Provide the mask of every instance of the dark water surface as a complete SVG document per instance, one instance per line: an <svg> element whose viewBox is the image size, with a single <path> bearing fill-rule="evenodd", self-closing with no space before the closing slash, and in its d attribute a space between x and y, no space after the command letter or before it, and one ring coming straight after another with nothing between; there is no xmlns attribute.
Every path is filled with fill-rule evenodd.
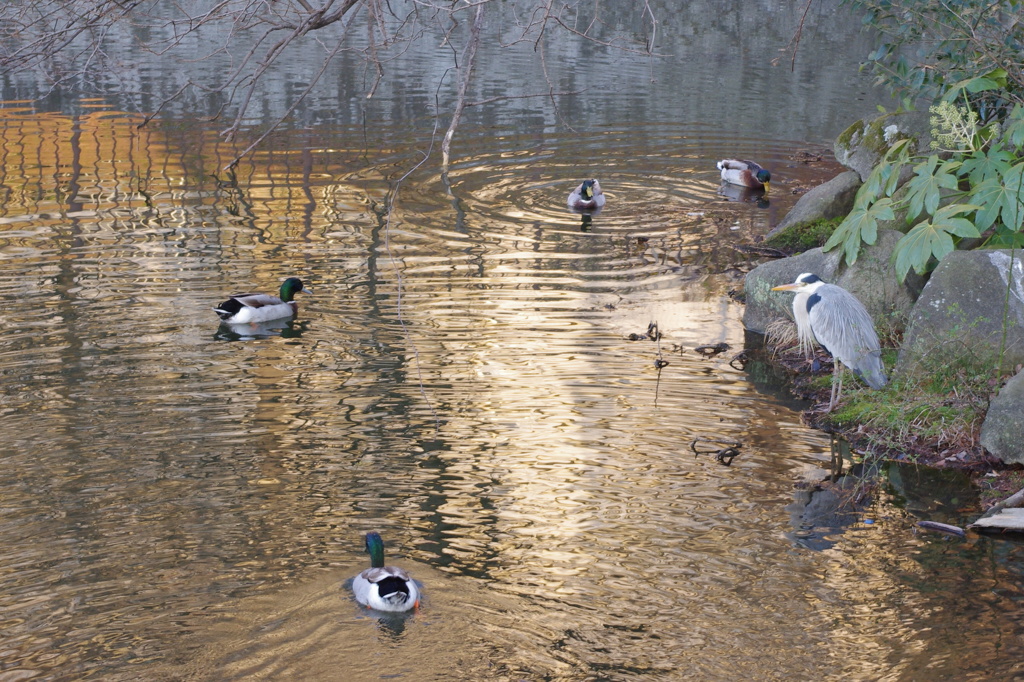
<svg viewBox="0 0 1024 682"><path fill-rule="evenodd" d="M8 100L0 111L0 379L0 679L522 680L1009 679L1021 674L1021 548L1001 541L962 542L912 532L918 516L956 522L959 508L910 503L883 489L868 506L813 521L801 481L823 476L831 458L828 438L801 425L798 405L761 379L760 369L728 362L743 347L742 310L728 295L757 260L741 251L783 216L801 191L837 173L827 144L848 122L874 108L853 66L840 67L833 53L840 42L856 53L856 34L818 43L797 73L711 57L739 38L708 17L721 40L692 40L704 60L678 59L658 79L714 83L714 98L675 88L661 100L643 82L584 103L578 130L524 116L521 101L470 117L460 129L448 185L432 149L430 107L398 112L407 95L385 88L357 119L292 128L229 174L221 169L234 151L211 129L179 113L141 129L118 96L46 107ZM380 530L391 558L424 583L426 598L418 614L388 618L359 608L345 583L367 564L361 535ZM293 324L220 328L211 307L240 288L273 291L291 274L313 287ZM733 155L759 158L777 177L767 206L720 196L714 160ZM609 205L589 222L565 209L565 197L580 178L599 176ZM727 467L689 448L696 437L740 440L742 453ZM648 67L607 56L598 66L620 83ZM732 350L707 360L691 349L720 341ZM640 338L654 321L663 335L660 343Z"/></svg>

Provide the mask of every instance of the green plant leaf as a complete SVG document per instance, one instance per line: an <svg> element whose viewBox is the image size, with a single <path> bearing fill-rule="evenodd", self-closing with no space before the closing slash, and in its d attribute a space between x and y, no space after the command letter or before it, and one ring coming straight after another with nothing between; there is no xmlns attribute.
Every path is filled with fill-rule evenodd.
<svg viewBox="0 0 1024 682"><path fill-rule="evenodd" d="M1007 80L1007 72L1001 68L997 68L983 75L963 79L951 85L942 99L952 101L958 98L963 89L972 94L1005 88Z"/></svg>
<svg viewBox="0 0 1024 682"><path fill-rule="evenodd" d="M935 229L942 230L961 238L975 238L980 236L980 232L973 222L965 218L959 217L963 214L974 212L982 207L972 204L952 204L940 208L936 211L931 224Z"/></svg>
<svg viewBox="0 0 1024 682"><path fill-rule="evenodd" d="M867 200L862 201L858 198L855 207L837 228L824 246L824 250L828 251L842 244L845 261L851 265L856 262L861 243L874 244L877 238L877 220L894 220L894 215L891 198L883 198L869 204Z"/></svg>
<svg viewBox="0 0 1024 682"><path fill-rule="evenodd" d="M1014 150L1019 150L1024 144L1024 106L1017 104L1014 108L1009 117L1004 132L1004 138Z"/></svg>
<svg viewBox="0 0 1024 682"><path fill-rule="evenodd" d="M954 236L959 238L978 237L980 233L975 225L969 220L959 216L976 211L981 207L971 204L953 204L938 209L931 221L921 222L899 240L894 251L896 269L898 278L903 281L912 266L920 275L928 272L933 258L938 262L955 248Z"/></svg>
<svg viewBox="0 0 1024 682"><path fill-rule="evenodd" d="M909 149L910 139L906 138L897 141L888 149L883 157L873 168L867 179L858 192L857 200L871 201L882 196L892 196L898 186L900 172L909 160Z"/></svg>
<svg viewBox="0 0 1024 682"><path fill-rule="evenodd" d="M968 177L972 185L979 185L991 178L997 178L1009 168L1014 160L1014 156L1005 150L994 148L987 151L975 151L964 161L959 173Z"/></svg>
<svg viewBox="0 0 1024 682"><path fill-rule="evenodd" d="M986 230L997 220L1004 201L1004 195L1008 192L998 177L993 177L986 180L974 187L970 194L970 200L981 207L978 211L976 217L976 224L979 230Z"/></svg>
<svg viewBox="0 0 1024 682"><path fill-rule="evenodd" d="M930 259L934 256L938 260L955 249L951 235L945 231L934 227L931 222L925 221L917 225L899 240L894 252L897 277L903 282L912 266L918 274L923 274L929 270Z"/></svg>
<svg viewBox="0 0 1024 682"><path fill-rule="evenodd" d="M1024 248L1024 232L1012 231L1000 224L996 228L991 238L984 244L985 248L1004 249L1015 248L1019 249Z"/></svg>
<svg viewBox="0 0 1024 682"><path fill-rule="evenodd" d="M1015 232L1021 231L1024 226L1024 160L1003 173L1002 180L1005 191L1001 198L1000 215L1003 223L1011 230Z"/></svg>
<svg viewBox="0 0 1024 682"><path fill-rule="evenodd" d="M907 200L908 204L908 221L915 219L924 210L930 215L934 215L942 197L942 190L957 190L959 178L952 172L960 166L960 161L947 161L939 165L940 161L939 157L933 154L926 160L914 167L915 175L908 184Z"/></svg>

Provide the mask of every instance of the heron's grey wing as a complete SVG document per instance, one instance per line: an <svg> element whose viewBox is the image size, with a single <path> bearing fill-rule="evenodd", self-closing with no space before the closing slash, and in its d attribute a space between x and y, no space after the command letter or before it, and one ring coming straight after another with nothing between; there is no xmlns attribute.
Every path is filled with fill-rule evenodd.
<svg viewBox="0 0 1024 682"><path fill-rule="evenodd" d="M813 332L818 341L830 351L833 355L863 378L873 388L881 388L886 382L883 365L880 354L880 343L870 315L858 299L844 289L835 285L827 284L821 286L808 300L808 318Z"/></svg>

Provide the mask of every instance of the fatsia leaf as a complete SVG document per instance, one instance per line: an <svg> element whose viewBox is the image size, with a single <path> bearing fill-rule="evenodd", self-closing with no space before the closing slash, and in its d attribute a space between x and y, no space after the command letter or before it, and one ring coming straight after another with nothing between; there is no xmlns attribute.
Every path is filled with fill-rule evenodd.
<svg viewBox="0 0 1024 682"><path fill-rule="evenodd" d="M909 160L909 138L904 138L895 142L886 152L883 158L876 164L858 192L858 201L862 196L871 201L882 196L892 196L898 186L900 172Z"/></svg>
<svg viewBox="0 0 1024 682"><path fill-rule="evenodd" d="M975 204L980 206L976 216L976 225L979 230L986 230L994 224L998 217L1002 207L1007 190L998 177L988 179L974 187L970 195L970 200Z"/></svg>
<svg viewBox="0 0 1024 682"><path fill-rule="evenodd" d="M1009 168L1014 159L1013 155L1002 149L992 149L988 151L975 151L964 161L959 173L968 177L972 185L979 185L991 178L998 177Z"/></svg>
<svg viewBox="0 0 1024 682"><path fill-rule="evenodd" d="M1021 231L1024 226L1024 161L1009 169L1002 177L1003 184L1005 191L1002 196L1000 211L1002 222L1011 230L1015 232Z"/></svg>
<svg viewBox="0 0 1024 682"><path fill-rule="evenodd" d="M882 196L884 188L893 170L893 165L884 162L876 165L871 171L863 185L859 188L856 198L856 202L867 204L877 199Z"/></svg>
<svg viewBox="0 0 1024 682"><path fill-rule="evenodd" d="M865 201L858 201L854 208L837 228L824 246L824 250L828 251L840 245L843 247L844 258L849 265L855 263L858 255L861 243L874 244L877 238L877 220L892 220L894 216L891 198L882 198L870 205Z"/></svg>
<svg viewBox="0 0 1024 682"><path fill-rule="evenodd" d="M980 236L980 232L973 222L960 216L964 214L974 212L982 207L972 204L952 204L940 208L936 211L931 224L934 229L941 230L961 238L972 238Z"/></svg>
<svg viewBox="0 0 1024 682"><path fill-rule="evenodd" d="M937 261L955 249L952 237L947 231L937 228L931 222L927 221L918 224L898 241L894 254L895 258L895 268L900 281L904 281L911 266L918 274L923 274L928 271L931 257L935 257Z"/></svg>
<svg viewBox="0 0 1024 682"><path fill-rule="evenodd" d="M934 215L942 197L942 189L956 190L958 186L958 177L952 172L960 166L960 161L947 161L939 165L939 159L938 155L932 155L926 160L915 166L915 175L908 184L908 220L912 220L921 214L922 210L926 211L928 215Z"/></svg>
<svg viewBox="0 0 1024 682"><path fill-rule="evenodd" d="M1024 106L1017 104L1014 108L1006 123L1004 134L1004 138L1010 145L1014 149L1020 149L1024 144Z"/></svg>
<svg viewBox="0 0 1024 682"><path fill-rule="evenodd" d="M1001 225L997 225L993 235L985 244L986 248L1008 249L1015 248L1017 249L1024 248L1024 232L1014 232Z"/></svg>

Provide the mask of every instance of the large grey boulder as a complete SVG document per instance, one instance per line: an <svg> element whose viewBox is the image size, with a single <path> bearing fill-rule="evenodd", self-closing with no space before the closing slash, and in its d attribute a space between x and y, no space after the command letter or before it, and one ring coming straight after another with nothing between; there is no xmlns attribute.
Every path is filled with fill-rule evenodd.
<svg viewBox="0 0 1024 682"><path fill-rule="evenodd" d="M840 262L840 254L838 250L825 254L821 248L815 248L793 257L762 263L747 274L744 287L745 303L743 323L748 330L764 334L769 324L778 319L792 319L792 303L793 295L782 292L770 291L773 287L795 281L796 277L803 273L814 273L826 281L834 281Z"/></svg>
<svg viewBox="0 0 1024 682"><path fill-rule="evenodd" d="M1007 463L1024 463L1024 372L1020 372L1010 379L991 402L981 430L980 442L987 451Z"/></svg>
<svg viewBox="0 0 1024 682"><path fill-rule="evenodd" d="M1003 368L1011 368L1024 362L1024 265L1021 261L1021 253L1007 250L953 251L941 260L925 286L913 309L896 368L898 372L911 371L917 368L935 368L937 363L964 361L995 366L1005 334Z"/></svg>
<svg viewBox="0 0 1024 682"><path fill-rule="evenodd" d="M802 196L781 222L767 234L766 240L793 226L846 216L852 208L857 191L862 184L859 175L853 171L846 171L835 178L812 189Z"/></svg>

